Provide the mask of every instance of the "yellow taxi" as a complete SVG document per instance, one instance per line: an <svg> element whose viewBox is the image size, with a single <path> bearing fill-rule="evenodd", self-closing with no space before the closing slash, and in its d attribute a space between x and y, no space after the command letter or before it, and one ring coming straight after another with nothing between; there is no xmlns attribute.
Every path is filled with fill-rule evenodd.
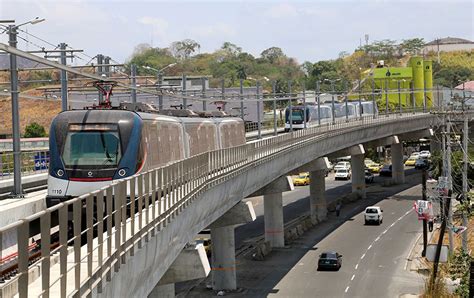
<svg viewBox="0 0 474 298"><path fill-rule="evenodd" d="M405 161L405 166L415 166L415 165L417 158L415 158L411 157Z"/></svg>
<svg viewBox="0 0 474 298"><path fill-rule="evenodd" d="M376 163L372 163L365 166L367 167L367 168L370 172L375 173L379 173L381 169L381 165Z"/></svg>
<svg viewBox="0 0 474 298"><path fill-rule="evenodd" d="M293 179L293 183L295 186L308 185L309 185L310 181L309 172L304 172L306 173L301 173Z"/></svg>

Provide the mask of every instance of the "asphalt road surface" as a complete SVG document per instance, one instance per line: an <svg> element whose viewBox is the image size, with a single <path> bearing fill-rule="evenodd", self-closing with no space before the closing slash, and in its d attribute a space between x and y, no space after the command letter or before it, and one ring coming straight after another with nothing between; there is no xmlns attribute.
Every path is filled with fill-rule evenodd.
<svg viewBox="0 0 474 298"><path fill-rule="evenodd" d="M412 209L413 201L420 192L419 188L412 188L398 194L394 197L380 201L377 205L384 209L384 216L383 223L379 226L375 225L365 226L362 213L354 216L312 247L298 262L274 287L268 295L274 297L397 297L402 294L413 293L420 293L424 285L424 279L419 275L405 270L409 253L422 229ZM317 271L317 262L319 254L327 250L334 250L343 255L342 268L338 271Z"/></svg>
<svg viewBox="0 0 474 298"><path fill-rule="evenodd" d="M328 214L328 221L319 224L291 243L284 248L276 249L262 261L257 261L248 256L237 258L237 281L239 290L225 295L229 297L394 297L407 293L421 293L425 282L420 275L405 270L409 253L421 232L422 227L412 209L413 202L421 196L421 175L412 168L406 172L406 184L380 188L380 183L389 178L375 176L375 182L368 189L368 198L343 206L340 217L336 217L333 212ZM236 227L235 232L237 249L253 238L262 235L264 230L263 213L263 197L247 198L252 201L257 217L254 222ZM309 211L309 186L304 186L283 194L284 212L285 222ZM338 271L317 271L318 256L325 250L335 250L343 255L342 268ZM351 192L351 181L334 181L333 174L326 178L326 197L328 202ZM210 283L210 276L206 281L194 283L193 290L183 290L188 287L183 284L176 288L179 297L192 297L215 296L215 292L207 290L205 285ZM384 211L384 222L380 225L364 225L363 210L370 205L380 205Z"/></svg>

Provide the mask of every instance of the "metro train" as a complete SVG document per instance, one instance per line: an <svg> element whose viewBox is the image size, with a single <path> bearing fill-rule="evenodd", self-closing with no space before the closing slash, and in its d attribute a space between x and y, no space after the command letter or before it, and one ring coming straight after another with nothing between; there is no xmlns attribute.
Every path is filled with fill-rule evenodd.
<svg viewBox="0 0 474 298"><path fill-rule="evenodd" d="M48 206L85 194L111 184L114 180L121 179L165 165L171 162L193 156L208 151L245 144L245 129L243 119L226 117L218 118L204 118L190 111L187 117L176 117L147 111L120 108L116 109L94 109L65 111L55 116L50 129L50 162L48 180L48 194L46 200ZM183 114L184 110L175 110Z"/></svg>
<svg viewBox="0 0 474 298"><path fill-rule="evenodd" d="M306 126L309 127L333 121L332 120L332 115L333 111L332 104L325 103L320 105L319 107L321 115L318 115L318 106L313 103L307 103L306 108L302 105L297 105L292 107L292 128L296 130L304 128L304 113L306 113ZM362 116L366 116L373 115L378 113L377 108L372 102L362 101L360 105L358 101L356 102L349 102L347 105L347 114L349 119L358 117L361 113L362 109ZM336 119L342 119L346 117L346 108L345 103L334 103L334 114ZM289 108L286 108L285 113L285 131L289 131L290 127L290 112Z"/></svg>

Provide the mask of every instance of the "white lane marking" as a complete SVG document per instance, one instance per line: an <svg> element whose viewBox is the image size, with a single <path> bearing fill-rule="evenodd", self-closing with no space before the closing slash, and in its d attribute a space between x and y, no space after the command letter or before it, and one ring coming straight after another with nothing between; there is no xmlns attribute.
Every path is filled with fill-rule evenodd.
<svg viewBox="0 0 474 298"><path fill-rule="evenodd" d="M358 268L359 264L356 264L355 269L356 271Z"/></svg>
<svg viewBox="0 0 474 298"><path fill-rule="evenodd" d="M379 236L373 241L376 242L379 240L380 240L380 236Z"/></svg>
<svg viewBox="0 0 474 298"><path fill-rule="evenodd" d="M367 255L365 253L361 256L361 260L365 258L364 257Z"/></svg>
<svg viewBox="0 0 474 298"><path fill-rule="evenodd" d="M355 275L356 274L352 275L351 280L352 282L354 280L355 276Z"/></svg>
<svg viewBox="0 0 474 298"><path fill-rule="evenodd" d="M345 293L347 293L349 289L349 286L347 286L345 290Z"/></svg>
<svg viewBox="0 0 474 298"><path fill-rule="evenodd" d="M372 244L370 245L369 246L367 250L370 250L372 248Z"/></svg>
<svg viewBox="0 0 474 298"><path fill-rule="evenodd" d="M388 231L386 230L385 230L381 233L384 234Z"/></svg>
<svg viewBox="0 0 474 298"><path fill-rule="evenodd" d="M389 226L392 227L396 224L394 223L393 223Z"/></svg>

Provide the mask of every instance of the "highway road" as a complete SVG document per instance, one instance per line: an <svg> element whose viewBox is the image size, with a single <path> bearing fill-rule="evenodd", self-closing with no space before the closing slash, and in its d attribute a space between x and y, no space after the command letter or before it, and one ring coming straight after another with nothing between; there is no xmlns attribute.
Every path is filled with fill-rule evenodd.
<svg viewBox="0 0 474 298"><path fill-rule="evenodd" d="M354 216L312 247L298 262L274 287L268 296L275 297L397 297L402 294L411 293L420 293L424 285L424 279L419 275L405 270L409 253L421 231L421 226L412 210L413 201L420 192L419 188L411 188L391 198L380 201L377 205L384 209L384 222L379 226L374 225L368 226L364 225L363 213ZM317 271L317 262L319 254L327 250L335 250L343 255L343 265L339 271Z"/></svg>
<svg viewBox="0 0 474 298"><path fill-rule="evenodd" d="M377 186L383 181L390 178L376 176L375 183L368 188L368 198L343 206L340 218L330 213L327 221L318 225L284 248L276 249L262 261L253 260L250 256L237 257L238 268L237 273L239 291L225 294L231 297L395 297L405 293L421 293L425 281L417 274L405 270L409 253L421 231L422 227L412 210L413 202L421 195L421 175L413 169L407 169L406 174L406 184L388 187ZM264 228L263 215L263 196L245 199L252 201L257 217L254 222L236 227L235 232L237 250L248 242L255 242L252 238L263 235ZM309 211L309 186L304 186L283 194L285 222ZM325 250L336 250L343 255L343 265L340 271L317 271L318 256ZM334 181L333 174L326 178L326 194L328 202L348 193L352 190L350 181ZM362 212L367 205L380 205L384 211L384 220L381 226L372 225L365 226ZM191 297L216 296L212 291L206 290L205 284L210 282L210 276L207 281L193 286L191 291L183 290L188 287L182 284L176 287L178 297Z"/></svg>

